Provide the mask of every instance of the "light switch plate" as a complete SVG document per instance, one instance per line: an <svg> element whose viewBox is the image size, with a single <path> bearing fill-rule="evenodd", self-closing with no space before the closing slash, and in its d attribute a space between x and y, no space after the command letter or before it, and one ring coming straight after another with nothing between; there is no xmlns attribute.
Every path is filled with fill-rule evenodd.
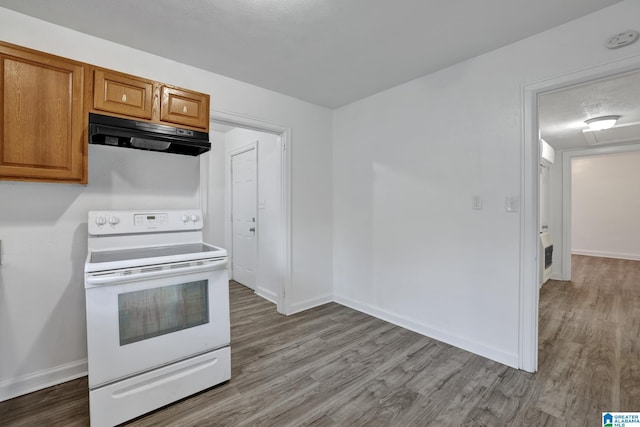
<svg viewBox="0 0 640 427"><path fill-rule="evenodd" d="M506 196L505 201L505 211L509 213L515 213L519 212L519 196Z"/></svg>
<svg viewBox="0 0 640 427"><path fill-rule="evenodd" d="M478 195L474 195L473 197L472 195L472 209L477 210L481 210L482 208L482 196Z"/></svg>

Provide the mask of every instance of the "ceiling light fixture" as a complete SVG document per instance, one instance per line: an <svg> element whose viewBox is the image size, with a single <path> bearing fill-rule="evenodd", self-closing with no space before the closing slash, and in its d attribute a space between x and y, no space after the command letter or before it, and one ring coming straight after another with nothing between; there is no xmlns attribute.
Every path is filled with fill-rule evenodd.
<svg viewBox="0 0 640 427"><path fill-rule="evenodd" d="M620 117L619 115L612 115L610 116L606 116L594 118L584 121L589 126L588 130L593 131L598 131L608 129L614 126Z"/></svg>

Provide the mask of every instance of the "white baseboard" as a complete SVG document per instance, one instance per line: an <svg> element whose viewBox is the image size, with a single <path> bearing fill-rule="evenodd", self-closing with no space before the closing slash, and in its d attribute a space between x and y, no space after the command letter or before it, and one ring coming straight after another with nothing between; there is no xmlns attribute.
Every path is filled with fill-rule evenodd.
<svg viewBox="0 0 640 427"><path fill-rule="evenodd" d="M343 296L336 295L334 301L340 304L412 331L484 357L514 368L518 368L518 354L506 352L496 348L482 344L465 337L458 336L431 326L417 322L411 319L387 311L373 306L355 301Z"/></svg>
<svg viewBox="0 0 640 427"><path fill-rule="evenodd" d="M640 260L640 254L628 254L611 252L601 251L586 250L576 249L572 249L572 254L576 255L580 255L596 257L611 258L617 259L632 260L636 261Z"/></svg>
<svg viewBox="0 0 640 427"><path fill-rule="evenodd" d="M258 286L255 290L255 294L275 304L277 304L277 295L276 293L272 291Z"/></svg>
<svg viewBox="0 0 640 427"><path fill-rule="evenodd" d="M562 274L559 272L556 273L554 272L553 271L550 277L551 280L561 281L565 280L562 278Z"/></svg>
<svg viewBox="0 0 640 427"><path fill-rule="evenodd" d="M323 296L311 299L305 300L291 305L291 309L288 315L292 315L330 302L334 301L333 294L328 294Z"/></svg>
<svg viewBox="0 0 640 427"><path fill-rule="evenodd" d="M87 375L87 359L81 360L58 366L53 368L40 371L0 382L0 402L6 400L78 378L82 377Z"/></svg>

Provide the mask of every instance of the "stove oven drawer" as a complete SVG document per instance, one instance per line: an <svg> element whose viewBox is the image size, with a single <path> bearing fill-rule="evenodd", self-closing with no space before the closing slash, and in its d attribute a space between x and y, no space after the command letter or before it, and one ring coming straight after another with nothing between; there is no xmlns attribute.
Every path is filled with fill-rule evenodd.
<svg viewBox="0 0 640 427"><path fill-rule="evenodd" d="M95 389L90 390L90 415L92 427L111 426L116 425L230 379L231 370L230 355L230 349L227 347L185 360L124 380Z"/></svg>

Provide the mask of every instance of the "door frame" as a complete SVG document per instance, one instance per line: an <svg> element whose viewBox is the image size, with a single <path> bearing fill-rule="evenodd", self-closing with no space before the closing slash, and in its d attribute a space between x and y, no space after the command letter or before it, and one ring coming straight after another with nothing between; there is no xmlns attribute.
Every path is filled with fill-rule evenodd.
<svg viewBox="0 0 640 427"><path fill-rule="evenodd" d="M282 283L278 292L277 311L282 314L287 315L291 314L292 275L291 248L292 225L291 216L291 208L292 196L291 192L292 148L292 128L288 126L271 122L239 113L212 109L210 113L210 120L225 125L250 129L262 132L278 135L281 146L281 185L280 228L282 232L281 246L278 250L279 254L278 258L282 275ZM201 204L203 208L207 206L208 180L208 167L205 171L201 171L201 186L200 190Z"/></svg>
<svg viewBox="0 0 640 427"><path fill-rule="evenodd" d="M229 196L229 208L225 210L225 219L230 225L230 234L228 237L228 251L231 274L231 278L234 279L233 270L233 229L234 227L232 219L233 215L233 176L232 161L234 156L254 150L255 160L255 173L256 197L254 201L254 205L256 212L255 216L256 220L255 225L256 229L259 229L259 216L257 212L258 198L258 141L256 140L225 154L225 167L229 172L227 176L231 179L225 181L225 191ZM259 233L256 232L254 238L255 245L254 286L253 290L257 292L257 280L259 276L259 256L258 245Z"/></svg>
<svg viewBox="0 0 640 427"><path fill-rule="evenodd" d="M579 70L522 86L522 115L521 184L520 250L519 307L519 319L518 368L530 372L538 371L538 336L539 272L538 260L539 246L539 179L538 166L539 162L538 95L550 91L639 69L640 65L640 54L628 57Z"/></svg>
<svg viewBox="0 0 640 427"><path fill-rule="evenodd" d="M640 151L640 142L621 145L609 146L596 146L589 148L573 150L569 150L562 152L562 225L562 267L561 274L562 280L571 280L571 274L572 236L571 232L572 216L572 206L571 202L572 186L572 159L596 156L602 156L627 153Z"/></svg>

